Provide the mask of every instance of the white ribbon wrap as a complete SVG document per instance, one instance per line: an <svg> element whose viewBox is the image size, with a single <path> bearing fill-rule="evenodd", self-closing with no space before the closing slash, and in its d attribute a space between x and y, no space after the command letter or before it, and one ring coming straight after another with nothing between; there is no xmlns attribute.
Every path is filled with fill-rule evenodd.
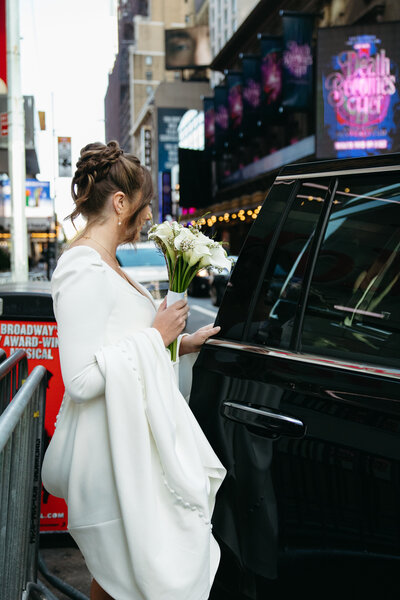
<svg viewBox="0 0 400 600"><path fill-rule="evenodd" d="M167 307L171 306L171 305L185 297L186 292L176 292L169 290L168 289L167 298Z"/></svg>

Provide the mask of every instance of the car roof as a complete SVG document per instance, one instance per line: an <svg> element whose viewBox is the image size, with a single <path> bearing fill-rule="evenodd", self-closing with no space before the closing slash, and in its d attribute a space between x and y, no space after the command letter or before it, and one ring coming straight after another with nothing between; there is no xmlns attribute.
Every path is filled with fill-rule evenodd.
<svg viewBox="0 0 400 600"><path fill-rule="evenodd" d="M279 173L277 179L300 178L308 177L311 175L319 177L328 176L333 176L343 174L354 174L370 172L374 173L394 171L400 171L400 153L385 154L373 156L343 159L323 160L315 162L290 164L283 167Z"/></svg>
<svg viewBox="0 0 400 600"><path fill-rule="evenodd" d="M130 243L122 244L118 246L117 250L133 250L148 249L152 249L157 250L157 248L153 242L149 241L147 242L142 242Z"/></svg>

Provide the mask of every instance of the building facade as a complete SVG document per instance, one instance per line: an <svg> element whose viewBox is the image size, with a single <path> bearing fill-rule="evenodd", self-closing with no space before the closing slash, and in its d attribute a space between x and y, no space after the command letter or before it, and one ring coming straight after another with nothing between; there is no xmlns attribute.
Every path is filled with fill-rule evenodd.
<svg viewBox="0 0 400 600"><path fill-rule="evenodd" d="M130 131L132 123L131 109L132 99L130 64L131 48L135 42L135 31L134 24L135 18L148 13L148 0L120 0L118 7L118 51L112 71L109 75L109 80L105 100L105 127L106 141L116 139L124 150L131 151Z"/></svg>
<svg viewBox="0 0 400 600"><path fill-rule="evenodd" d="M228 241L230 252L237 254L279 169L285 164L315 160L316 99L315 90L309 104L301 109L283 109L265 122L257 122L261 125L241 140L235 133L230 122L225 144L210 155L210 168L214 175L212 201L197 208L188 218L194 221L199 220L217 239ZM314 14L312 45L315 49L318 29L346 25L367 25L376 23L395 22L400 19L400 4L393 0L356 0L351 3L340 0L305 0L301 2L290 0L261 0L253 5L243 20L235 24L232 11L236 9L239 19L239 1L210 0L209 9L211 41L214 58L211 66L219 84L214 90L214 100L219 89L228 86L227 75L231 73L243 74L243 57L260 57L260 36L266 35L280 37L283 33L281 10ZM229 29L235 26L235 32L229 36Z"/></svg>
<svg viewBox="0 0 400 600"><path fill-rule="evenodd" d="M140 15L135 4L127 2L123 3L128 10L124 14L121 1L119 30L120 40L120 50L110 77L106 100L106 139L117 139L125 150L134 152L152 172L155 195L153 205L153 217L155 221L160 220L168 214L173 214L176 206L172 206L171 181L172 169L178 165L178 126L181 118L190 108L202 113L202 97L210 92L206 69L166 68L165 31L174 30L186 32L194 26L208 25L208 0L155 0L151 0Z"/></svg>
<svg viewBox="0 0 400 600"><path fill-rule="evenodd" d="M135 134L138 120L145 106L161 82L181 79L181 71L166 71L165 66L165 29L186 28L194 11L194 0L171 0L167 3L163 0L120 0L119 9L119 49L113 69L109 76L109 83L105 99L106 139L117 139L125 150L138 153L140 149L140 141Z"/></svg>

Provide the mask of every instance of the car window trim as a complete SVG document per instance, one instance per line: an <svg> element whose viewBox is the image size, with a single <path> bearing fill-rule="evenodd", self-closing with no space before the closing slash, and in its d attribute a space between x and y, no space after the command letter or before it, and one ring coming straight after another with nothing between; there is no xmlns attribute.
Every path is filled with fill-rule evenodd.
<svg viewBox="0 0 400 600"><path fill-rule="evenodd" d="M362 169L357 168L349 169L341 169L332 171L328 171L311 173L303 173L295 174L279 175L276 177L276 181L293 180L309 178L334 177L345 175L362 175L368 173L382 173L392 171L396 171L400 170L400 168L397 164L392 166L378 167L374 167Z"/></svg>
<svg viewBox="0 0 400 600"><path fill-rule="evenodd" d="M327 195L324 202L314 233L314 238L311 245L310 254L308 258L300 295L299 300L297 304L295 316L292 336L289 347L295 351L299 351L301 342L304 319L306 309L312 281L317 261L331 213L333 202L338 185L338 178L332 177L329 182Z"/></svg>
<svg viewBox="0 0 400 600"><path fill-rule="evenodd" d="M263 267L260 272L256 288L253 294L248 310L248 314L241 338L244 340L248 337L256 304L258 302L260 290L264 279L265 274L268 268L280 234L296 198L298 191L301 186L300 182L296 181L293 189L290 194L284 211L283 211L268 248L265 257ZM264 205L266 208L266 202L264 201L263 209L265 210ZM267 202L268 195L266 199Z"/></svg>
<svg viewBox="0 0 400 600"><path fill-rule="evenodd" d="M317 365L331 368L348 370L353 372L400 380L400 369L390 369L377 365L362 363L356 361L352 362L341 360L330 357L298 352L294 352L289 350L282 350L265 346L261 346L250 343L238 342L222 338L210 338L205 342L205 346L214 346L231 350L236 350L246 352L252 354L257 354L271 357Z"/></svg>

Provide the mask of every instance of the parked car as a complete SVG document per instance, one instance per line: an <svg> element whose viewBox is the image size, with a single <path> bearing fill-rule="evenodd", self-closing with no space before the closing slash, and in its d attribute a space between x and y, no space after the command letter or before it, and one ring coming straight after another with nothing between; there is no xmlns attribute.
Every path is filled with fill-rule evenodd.
<svg viewBox="0 0 400 600"><path fill-rule="evenodd" d="M149 290L158 305L165 296L168 290L168 272L163 254L158 250L152 242L140 242L135 244L128 244L120 245L117 249L116 257L121 267L126 273L130 277L135 281L140 283Z"/></svg>
<svg viewBox="0 0 400 600"><path fill-rule="evenodd" d="M220 271L216 269L210 269L209 282L209 293L211 298L212 304L216 306L220 306L224 292L228 283L230 278L231 272L226 269ZM237 260L237 256L230 255L228 258L232 261L232 270Z"/></svg>
<svg viewBox="0 0 400 600"><path fill-rule="evenodd" d="M190 406L228 473L219 491L213 518L213 531L223 552L210 600L287 600L295 598L363 600L398 598L400 559L400 154L285 166L277 177L249 233L227 287L216 321L222 331L203 346L194 368Z"/></svg>

